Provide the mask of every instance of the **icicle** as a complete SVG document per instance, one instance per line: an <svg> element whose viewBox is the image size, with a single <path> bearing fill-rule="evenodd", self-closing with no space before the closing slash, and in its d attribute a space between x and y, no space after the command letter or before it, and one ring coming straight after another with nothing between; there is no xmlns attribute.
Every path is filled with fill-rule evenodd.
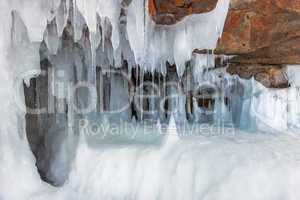
<svg viewBox="0 0 300 200"><path fill-rule="evenodd" d="M81 39L79 40L79 44L83 47L84 57L85 55L84 64L83 62L86 73L82 75L84 75L84 79L82 79L91 83L94 81L94 66L92 60L93 60L93 56L92 51L93 53L92 45L90 39L90 33L89 29L87 25L85 25L82 30Z"/></svg>
<svg viewBox="0 0 300 200"><path fill-rule="evenodd" d="M140 72L139 70L140 74L139 73L140 81L140 91L139 89L140 93L140 116L141 114L140 119L143 120L144 118L143 114L144 108L144 95L143 97L144 93L144 72L140 67Z"/></svg>
<svg viewBox="0 0 300 200"><path fill-rule="evenodd" d="M57 25L58 35L61 35L66 24L67 17L68 13L67 7L66 0L61 0L61 2L58 8L56 16L57 21Z"/></svg>
<svg viewBox="0 0 300 200"><path fill-rule="evenodd" d="M187 32L186 27L185 28L181 30L177 30L177 31L174 42L174 55L173 55L175 62L178 76L181 77L183 76L185 69L185 65L187 61L191 60L191 55L192 53L189 41L190 39Z"/></svg>
<svg viewBox="0 0 300 200"><path fill-rule="evenodd" d="M105 63L109 65L106 67L114 66L114 57L113 48L111 40L112 36L112 25L109 19L109 18L106 17L104 20L103 31L104 39L103 48L104 52L106 52L107 59L108 63Z"/></svg>
<svg viewBox="0 0 300 200"><path fill-rule="evenodd" d="M203 54L198 54L194 53L193 55L192 64L194 80L196 80L198 84L199 84L204 81L204 73L206 69L207 65L207 55Z"/></svg>
<svg viewBox="0 0 300 200"><path fill-rule="evenodd" d="M175 119L173 115L173 113L170 118L170 119L168 127L165 138L164 137L164 142L163 146L166 147L173 145L175 144L173 143L177 143L180 139L180 137L179 137L176 125Z"/></svg>
<svg viewBox="0 0 300 200"><path fill-rule="evenodd" d="M50 8L51 6L50 11L50 18L54 18L55 16L55 9L54 0L51 0L51 3Z"/></svg>
<svg viewBox="0 0 300 200"><path fill-rule="evenodd" d="M29 43L30 43L29 37L28 34L27 28L23 21L17 12L15 10L11 12L12 18L11 38L12 46L25 45Z"/></svg>
<svg viewBox="0 0 300 200"><path fill-rule="evenodd" d="M25 24L19 15L15 10L11 12L12 17L11 38L11 48L9 54L10 60L11 58L12 65L15 69L16 77L19 78L24 78L25 84L29 87L31 78L37 76L40 72L40 66L39 45L37 44L31 43L28 34L28 30Z"/></svg>
<svg viewBox="0 0 300 200"><path fill-rule="evenodd" d="M45 31L44 35L44 39L51 54L55 55L57 52L59 44L59 39L57 26L56 22L56 18L53 18L53 20L47 23L46 31Z"/></svg>
<svg viewBox="0 0 300 200"><path fill-rule="evenodd" d="M146 4L146 0L143 0L143 59L142 66L144 66L144 67L148 65L148 62L146 60L147 54L146 56L148 43L147 40L147 26L146 21L147 11Z"/></svg>
<svg viewBox="0 0 300 200"><path fill-rule="evenodd" d="M136 62L142 66L153 66L151 59L154 58L159 58L162 64L168 61L170 63L176 63L179 76L182 76L185 68L185 63L190 60L192 51L195 49L213 49L216 47L217 41L222 31L227 13L229 4L229 0L219 1L215 9L208 13L191 15L186 17L181 21L174 25L168 26L160 26L159 28L152 22L151 17L147 15L145 20L141 20L141 16L143 13L138 9L145 6L140 1L136 0L130 4L128 11L128 24L129 40L136 57ZM147 50L147 54L145 54L145 47ZM159 52L159 56L155 55Z"/></svg>
<svg viewBox="0 0 300 200"><path fill-rule="evenodd" d="M79 10L77 6L77 2L78 1L74 0L75 1L74 14L74 19L75 19L74 23L75 37L75 41L81 40L80 39L82 36L82 31L85 26L87 26L87 23L84 17L80 11Z"/></svg>
<svg viewBox="0 0 300 200"><path fill-rule="evenodd" d="M117 68L121 68L124 61L127 61L128 67L128 71L131 71L132 68L135 67L135 59L134 54L132 50L129 42L127 38L128 38L127 27L127 9L123 8L121 8L121 11L119 21L119 46L116 51L115 56L115 67Z"/></svg>
<svg viewBox="0 0 300 200"><path fill-rule="evenodd" d="M68 15L68 20L72 25L73 23L73 29L74 27L74 23L75 13L74 8L75 10L74 5L74 1L76 0L69 0L69 4Z"/></svg>
<svg viewBox="0 0 300 200"><path fill-rule="evenodd" d="M103 33L101 25L101 18L99 14L97 13L96 17L97 21L97 26L96 33L94 39L95 37L95 41L94 42L96 47L99 47L97 46L102 45L103 39L102 37Z"/></svg>

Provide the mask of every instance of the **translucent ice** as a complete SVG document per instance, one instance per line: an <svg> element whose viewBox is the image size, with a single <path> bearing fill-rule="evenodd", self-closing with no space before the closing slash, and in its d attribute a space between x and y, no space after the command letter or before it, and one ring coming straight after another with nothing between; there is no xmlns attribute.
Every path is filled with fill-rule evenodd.
<svg viewBox="0 0 300 200"><path fill-rule="evenodd" d="M187 103L187 97L174 87L169 91L163 91L162 97L166 97L167 93L180 97L172 99L170 108L179 112L170 116L169 128L163 129L163 122L157 121L158 125L151 129L151 134L162 134L162 137L155 137L155 142L141 143L131 141L132 137L125 138L121 145L113 136L108 144L106 140L101 143L89 142L95 138L81 135L78 146L72 141L76 139L76 129L71 127L67 132L64 128L52 126L49 130L52 134L47 137L46 145L50 145L55 154L49 169L58 183L67 182L60 188L55 188L42 182L35 166L35 160L30 150L25 131L25 112L19 110L18 103L24 103L24 94L20 94L16 104L15 93L25 79L28 85L32 77L39 74L40 67L39 42L45 39L41 46L49 48L43 58L49 56L49 52L59 54L51 57L54 67L65 72L54 77L53 84L60 78L67 84L86 79L86 74L93 74L89 67L94 67L91 61L95 56L95 64L102 75L112 82L112 92L105 96L112 100L106 106L110 108L117 108L128 101L128 87L119 76L110 77L105 70L115 67L120 68L125 59L131 68L141 66L136 72L143 83L146 71L150 71L153 75L156 70L166 76L158 80L165 83L166 78L176 80L178 84L184 84L181 79L184 74L186 62L191 60L193 49L214 49L218 38L222 31L230 0L219 0L216 8L208 13L189 16L173 26L155 26L145 10L145 1L133 0L129 7L123 4L119 0L53 1L44 0L36 1L5 0L0 2L0 20L3 27L0 31L0 56L0 101L1 121L0 130L0 199L18 200L23 199L43 200L88 199L92 200L105 199L221 199L255 199L272 200L277 198L286 199L299 199L300 172L299 157L299 136L286 134L272 135L268 134L260 135L260 130L264 132L290 133L289 127L299 134L299 68L290 68L289 78L291 83L291 88L282 90L267 89L253 80L244 81L234 77L228 77L223 69L213 70L213 55L199 55L192 67L195 83L213 85L215 105L208 103L214 115L213 122L224 121L234 121L237 127L256 130L256 135L238 131L233 136L208 137L195 135L187 138L180 138L176 125L186 119L185 107ZM145 127L137 122L132 122L133 126L127 132L121 128L120 134L134 136L133 133L143 137ZM63 118L55 117L57 124L72 126L75 119L71 108ZM201 107L193 98L195 118L202 119ZM178 76L169 73L166 66L167 61L171 64L176 63ZM54 89L51 94L66 100L69 96ZM212 125L207 125L206 134L215 134L215 129ZM80 93L77 100L81 103L85 103L84 93ZM62 37L64 31L62 44L56 45L57 39ZM105 115L101 125L110 123ZM127 121L129 114L126 109L123 116ZM235 86L227 90L222 90L224 86ZM67 23L68 18L74 18L72 23ZM225 133L232 131L225 128ZM73 4L74 12L70 10ZM144 118L142 111L139 115ZM192 133L197 134L199 129ZM154 103L150 101L152 108ZM74 155L75 159L69 159Z"/></svg>

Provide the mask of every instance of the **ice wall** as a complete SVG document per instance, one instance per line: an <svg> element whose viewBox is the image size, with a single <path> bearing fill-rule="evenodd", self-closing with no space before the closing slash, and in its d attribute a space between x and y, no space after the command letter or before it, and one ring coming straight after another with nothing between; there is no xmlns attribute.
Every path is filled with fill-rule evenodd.
<svg viewBox="0 0 300 200"><path fill-rule="evenodd" d="M22 64L23 57L19 58L11 54L11 48L22 43L19 47L23 49L26 45L27 39L24 38L22 34L26 30L22 29L18 34L18 38L14 38L14 44L11 43L12 20L13 16L17 20L16 23L19 23L18 18L15 13L11 13L12 9L19 8L30 12L30 8L38 7L38 3L35 1L28 1L24 2L16 1L0 1L0 8L1 27L0 34L0 48L1 52L0 57L0 68L1 86L0 93L1 99L0 108L1 112L0 137L0 161L1 165L0 170L0 199L11 199L15 200L20 199L28 199L30 195L40 189L45 187L40 178L35 166L35 160L30 150L25 131L24 122L24 111L18 106L20 102L24 105L24 95L22 92L22 78L18 77L23 70L22 67L14 65L15 63ZM39 9L35 12L31 12L32 15L41 15L38 17L33 17L31 21L26 21L29 23L35 24L37 19L42 19L45 13ZM24 60L24 67L30 67L30 63L35 60L34 58L35 54L33 54L30 60ZM27 46L29 52L35 49L31 46ZM26 53L16 50L15 53L25 54ZM29 15L27 13L27 19L29 19ZM31 37L35 37L33 34Z"/></svg>
<svg viewBox="0 0 300 200"><path fill-rule="evenodd" d="M96 143L94 150L83 138L79 138L79 145L77 149L78 130L75 125L77 120L94 116L74 116L74 110L69 107L71 102L65 87L59 88L54 86L60 81L68 85L82 81L86 81L96 85L97 98L102 99L94 107L102 111L118 108L131 98L129 91L130 86L117 75L107 73L108 69L124 72L137 83L142 83L146 81L158 83L161 94L160 99L168 95L179 96L168 101L167 111L176 111L173 116L159 111L151 115L140 112L135 113L135 120L152 119L160 126L171 118L171 122L185 122L217 124L233 124L237 127L268 132L286 132L292 129L296 134L299 130L299 85L297 77L298 72L297 68L288 68L292 88L278 91L264 88L253 80L244 81L236 77L230 77L223 69L214 69L214 53L192 55L194 48L205 49L214 49L218 38L222 32L228 6L230 0L219 1L215 10L209 13L189 16L174 26L155 26L147 14L145 2L137 0L133 0L129 6L117 0L57 1L27 1L15 0L0 2L0 14L3 27L0 33L0 50L6 54L0 54L1 99L0 152L0 199L83 199L87 193L90 199L119 199L123 197L133 199L167 199L174 198L197 199L201 198L214 199L254 199L273 199L278 196L298 199L298 170L298 139L281 137L268 137L264 140L257 140L252 136L242 137L239 131L236 139L228 138L217 140L198 137L186 140L181 140L173 123L166 136L161 138L162 143L135 144L129 147L116 143L113 137L114 144ZM54 108L63 112L39 117L33 121L42 135L46 150L40 154L45 172L57 186L68 180L61 190L46 186L42 183L34 165L35 161L25 137L25 110L20 111L14 102L23 104L27 100L40 106L44 103L47 95L57 98L61 105ZM40 70L52 68L61 70L65 73L53 75L50 86L43 85L50 76L43 77ZM155 99L140 100L140 106L155 110L159 101ZM81 91L74 99L79 106L85 105L87 94ZM122 119L131 120L131 113L126 109L122 114ZM194 88L203 96L197 99L191 93ZM138 94L148 94L154 91L147 87ZM24 99L22 80L29 95ZM174 81L178 84L165 87L167 81ZM281 159L289 156L294 157L286 163ZM15 101L13 92L21 90ZM243 188L241 183L246 183L248 187ZM109 123L107 118L102 124ZM288 189L283 183L289 183ZM32 102L33 94L37 94ZM11 187L12 179L15 186Z"/></svg>
<svg viewBox="0 0 300 200"><path fill-rule="evenodd" d="M244 102L244 106L249 108L248 112L243 111L242 114L245 120L248 119L251 127L255 127L254 130L260 130L266 132L277 132L275 133L290 132L299 133L298 127L299 121L299 107L300 103L299 94L299 85L297 77L299 74L299 66L293 65L295 66L286 66L286 75L290 83L290 87L285 89L268 89L263 86L259 83L253 80L244 84L248 91L247 98ZM248 105L245 104L250 104L250 108Z"/></svg>

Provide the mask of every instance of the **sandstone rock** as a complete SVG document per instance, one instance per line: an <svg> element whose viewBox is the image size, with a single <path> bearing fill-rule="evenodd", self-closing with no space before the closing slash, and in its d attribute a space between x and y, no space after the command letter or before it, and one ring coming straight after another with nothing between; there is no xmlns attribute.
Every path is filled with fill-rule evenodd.
<svg viewBox="0 0 300 200"><path fill-rule="evenodd" d="M283 64L289 64L300 63L300 25L300 0L294 0L290 1L286 0L232 0L222 37L219 42L216 52L222 54L239 55L232 62L245 63Z"/></svg>
<svg viewBox="0 0 300 200"><path fill-rule="evenodd" d="M162 24L167 25L173 24L179 21L186 16L190 15L194 13L201 13L208 12L212 10L216 7L218 0L150 0L148 1L148 5L149 11L151 16L153 16L153 20L158 24Z"/></svg>

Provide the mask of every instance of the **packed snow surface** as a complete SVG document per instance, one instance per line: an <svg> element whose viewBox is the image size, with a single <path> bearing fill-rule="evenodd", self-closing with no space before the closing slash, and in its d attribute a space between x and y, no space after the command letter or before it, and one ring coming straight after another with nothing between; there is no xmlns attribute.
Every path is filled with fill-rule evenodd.
<svg viewBox="0 0 300 200"><path fill-rule="evenodd" d="M69 180L62 188L54 188L41 184L37 176L33 176L35 169L30 165L26 168L25 158L19 156L30 150L16 149L16 153L11 152L9 158L1 168L1 185L0 196L4 199L21 199L42 200L55 199L59 200L72 199L76 200L89 199L93 200L104 199L162 199L166 200L173 199L203 199L222 200L243 199L248 200L259 199L263 200L286 199L296 200L300 198L300 193L298 187L300 183L300 137L287 134L278 135L258 134L251 134L244 132L237 132L233 135L225 135L230 132L225 129L225 134L212 137L198 136L178 137L177 132L172 125L156 143L148 144L114 143L101 144L97 147L88 143L86 138L82 137L78 146L76 158L73 164ZM5 148L7 154L11 144L6 142L0 146ZM5 168L9 162L11 168ZM24 146L25 142L20 142Z"/></svg>

